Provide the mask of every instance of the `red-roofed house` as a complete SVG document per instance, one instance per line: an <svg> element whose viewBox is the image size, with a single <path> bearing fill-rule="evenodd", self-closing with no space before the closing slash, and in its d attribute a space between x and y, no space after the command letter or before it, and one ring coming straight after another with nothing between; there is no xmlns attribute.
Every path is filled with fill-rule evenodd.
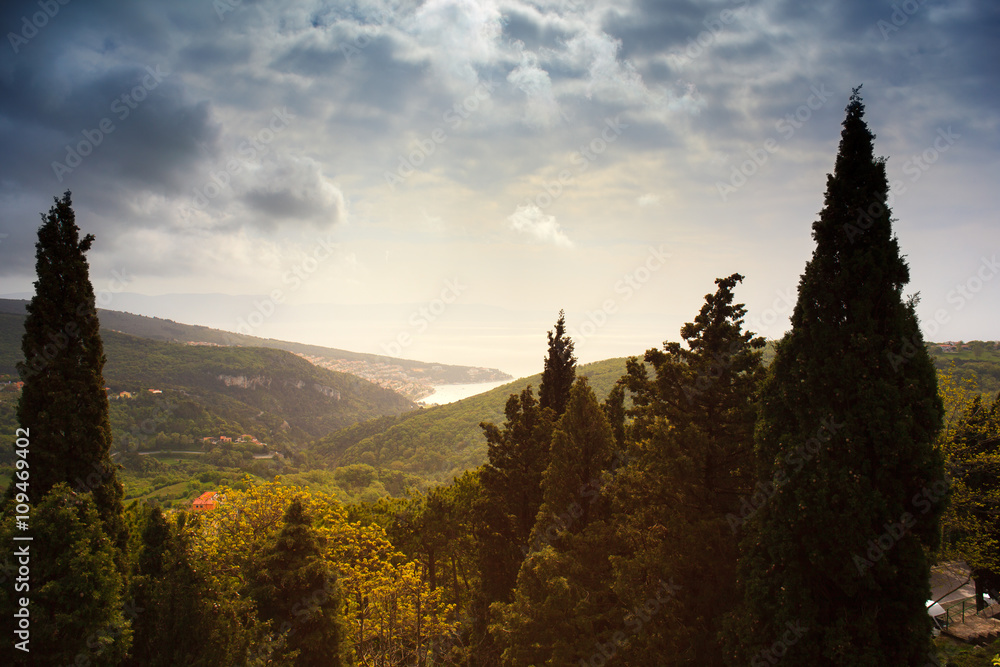
<svg viewBox="0 0 1000 667"><path fill-rule="evenodd" d="M218 504L216 500L217 494L216 492L208 491L203 494L193 501L192 508L197 511L205 511L214 509Z"/></svg>

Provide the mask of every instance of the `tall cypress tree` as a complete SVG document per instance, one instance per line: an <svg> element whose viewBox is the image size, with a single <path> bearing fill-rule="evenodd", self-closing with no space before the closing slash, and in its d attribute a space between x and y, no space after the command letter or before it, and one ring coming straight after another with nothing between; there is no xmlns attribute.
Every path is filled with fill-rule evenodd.
<svg viewBox="0 0 1000 667"><path fill-rule="evenodd" d="M262 565L250 587L250 593L257 602L261 618L271 622L279 638L277 652L280 660L291 659L288 664L305 667L338 667L351 663L347 641L348 633L342 616L340 591L335 570L323 557L321 537L316 532L300 498L295 498L286 510L282 530L266 550Z"/></svg>
<svg viewBox="0 0 1000 667"><path fill-rule="evenodd" d="M196 561L192 553L190 529L185 527L187 517L183 512L167 518L158 507L149 507L135 503L129 508L132 530L130 548L131 566L126 613L132 620L133 641L128 657L122 664L128 667L172 667L176 665L201 666L227 664L247 664L252 637L263 630L251 614L252 602L223 588L220 580L206 574L207 563Z"/></svg>
<svg viewBox="0 0 1000 667"><path fill-rule="evenodd" d="M31 498L37 499L57 484L64 483L80 491L91 492L106 533L121 550L125 546L126 534L122 513L123 490L110 457L112 437L108 414L109 408L102 372L105 361L93 289L85 256L94 239L93 234L80 238L68 190L43 217L36 246L36 269L35 294L28 306L22 345L24 361L18 364L19 375L25 382L17 410L19 425L30 432L31 452Z"/></svg>
<svg viewBox="0 0 1000 667"><path fill-rule="evenodd" d="M474 510L476 540L481 579L474 606L477 608L475 634L482 642L478 649L480 664L495 664L497 648L487 633L487 626L493 616L490 604L510 601L522 561L529 548L529 539L542 499L541 479L549 460L549 446L553 428L552 411L541 409L529 385L519 395L511 394L505 408L506 420L502 428L490 422L481 423L487 441L488 461L477 471L482 489Z"/></svg>
<svg viewBox="0 0 1000 667"><path fill-rule="evenodd" d="M557 416L561 416L565 410L575 378L576 359L574 355L574 342L566 334L564 310L560 310L554 331L548 331L548 351L539 387L539 401L541 408L552 408Z"/></svg>
<svg viewBox="0 0 1000 667"><path fill-rule="evenodd" d="M791 330L779 344L762 392L761 416L756 435L758 472L767 490L755 496L743 564L746 613L737 633L743 645L742 663L768 664L769 657L781 656L781 665L849 665L862 667L926 664L931 630L924 604L929 595L929 566L926 550L934 545L942 502L943 465L932 444L941 426L942 411L934 369L925 348L914 311L915 301L901 296L910 275L891 227L885 161L875 157L861 99L856 88L847 107L834 173L828 177L824 208L812 228L816 247L800 281Z"/></svg>
<svg viewBox="0 0 1000 667"><path fill-rule="evenodd" d="M672 597L671 608L656 615L631 642L622 657L629 665L661 665L663 655L671 655L673 665L721 666L724 659L718 636L724 614L732 607L738 556L737 534L729 517L736 517L753 484L753 437L756 395L765 370L761 362L764 339L742 329L745 306L734 302L733 289L744 277L735 274L716 281L717 293L707 295L697 318L680 329L687 348L674 341L646 352L645 361L655 369L655 377L648 377L646 367L633 358L623 382L633 394L630 463L615 480L617 539L630 553L616 564L615 588L630 608L642 604L658 581L676 581L679 587Z"/></svg>
<svg viewBox="0 0 1000 667"><path fill-rule="evenodd" d="M614 527L608 524L610 503L601 492L606 472L611 468L617 447L612 428L586 377L574 382L566 410L552 436L550 461L543 479L543 501L532 531L532 549L519 569L512 603L495 607L500 612L498 622L490 629L503 649L502 665L567 665L604 663L618 652L625 639L623 611L611 587L611 556L615 554Z"/></svg>

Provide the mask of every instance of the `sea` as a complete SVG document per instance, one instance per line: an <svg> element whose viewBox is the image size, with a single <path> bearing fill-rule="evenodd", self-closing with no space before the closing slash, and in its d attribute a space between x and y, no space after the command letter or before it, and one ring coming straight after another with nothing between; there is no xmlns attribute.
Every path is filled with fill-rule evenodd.
<svg viewBox="0 0 1000 667"><path fill-rule="evenodd" d="M417 402L425 405L437 405L450 403L479 394L509 383L513 380L508 380L463 384L434 385L434 393Z"/></svg>

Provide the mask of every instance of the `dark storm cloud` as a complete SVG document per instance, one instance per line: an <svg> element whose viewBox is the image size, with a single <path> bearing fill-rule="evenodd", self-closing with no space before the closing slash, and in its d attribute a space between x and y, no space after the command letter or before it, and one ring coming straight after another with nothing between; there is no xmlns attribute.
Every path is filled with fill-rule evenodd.
<svg viewBox="0 0 1000 667"><path fill-rule="evenodd" d="M0 139L9 158L0 164L0 253L4 272L24 270L40 211L69 186L85 220L103 234L141 229L224 236L242 230L272 234L297 227L325 227L347 219L347 201L388 197L384 176L422 144L434 149L416 170L486 198L548 168L556 172L605 130L607 120L619 118L629 126L589 169L610 169L654 156L684 174L699 173L713 159L727 175L734 160L778 133L779 124L822 91L824 97L781 150L804 155L834 143L850 88L862 82L875 130L923 146L940 126L954 125L972 151L996 150L999 100L993 63L1000 61L1000 9L994 2L784 0L577 2L427 0L423 2L223 2L223 12L210 0L162 3L70 1L23 43L0 42ZM5 3L0 10L0 30L19 35L38 8L38 1ZM262 136L276 108L295 116L261 149L247 150L247 142ZM108 119L114 125L75 167L71 154ZM470 109L461 107L487 81L492 89ZM337 185L346 176L352 189L346 197ZM163 73L149 89L149 68ZM138 85L144 99L129 105ZM427 145L435 129L444 138Z"/></svg>
<svg viewBox="0 0 1000 667"><path fill-rule="evenodd" d="M710 4L688 1L671 2L667 3L654 0L639 0L626 10L612 9L604 14L601 26L603 30L623 43L623 56L630 57L661 53L665 50L681 48L707 28L705 22L717 19L721 10L731 11L745 7L746 3L742 0L719 4Z"/></svg>
<svg viewBox="0 0 1000 667"><path fill-rule="evenodd" d="M546 49L558 49L561 43L572 37L572 31L566 26L550 17L546 17L530 11L525 8L505 8L504 17L503 38L508 41L520 41L527 49L535 51Z"/></svg>

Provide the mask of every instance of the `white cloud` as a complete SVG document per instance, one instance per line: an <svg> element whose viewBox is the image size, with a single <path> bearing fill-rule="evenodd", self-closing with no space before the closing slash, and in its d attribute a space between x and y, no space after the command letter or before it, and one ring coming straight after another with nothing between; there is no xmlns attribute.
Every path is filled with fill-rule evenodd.
<svg viewBox="0 0 1000 667"><path fill-rule="evenodd" d="M637 204L641 207L647 207L657 205L659 205L661 199L659 195L656 195L651 193L647 193L637 198Z"/></svg>
<svg viewBox="0 0 1000 667"><path fill-rule="evenodd" d="M535 204L518 206L514 213L506 218L512 228L520 233L527 234L538 241L564 247L572 247L572 242L563 231L554 216L546 214Z"/></svg>
<svg viewBox="0 0 1000 667"><path fill-rule="evenodd" d="M507 80L526 95L526 105L523 121L531 127L549 127L559 122L560 110L552 88L552 83L548 73L539 66L537 54L523 50L520 64L508 75Z"/></svg>
<svg viewBox="0 0 1000 667"><path fill-rule="evenodd" d="M492 63L497 56L502 28L502 16L496 4L488 0L478 2L473 0L430 0L421 5L409 23L408 30L424 49L426 54L439 70L466 84L474 84L478 82L477 66Z"/></svg>

